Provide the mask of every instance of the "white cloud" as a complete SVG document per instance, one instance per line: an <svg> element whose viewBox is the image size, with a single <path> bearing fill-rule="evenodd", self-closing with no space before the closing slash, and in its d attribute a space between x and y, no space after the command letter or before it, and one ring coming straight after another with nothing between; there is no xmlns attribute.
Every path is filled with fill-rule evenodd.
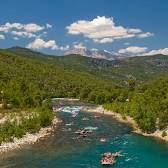
<svg viewBox="0 0 168 168"><path fill-rule="evenodd" d="M39 39L36 39L32 42L27 45L27 48L35 49L50 48L54 49L56 45L55 41L51 40L47 41L47 42L42 39L38 38Z"/></svg>
<svg viewBox="0 0 168 168"><path fill-rule="evenodd" d="M2 25L0 25L0 32L5 32L6 33L12 29L19 29L17 30L23 29L23 25L19 23L9 23L7 22L6 24Z"/></svg>
<svg viewBox="0 0 168 168"><path fill-rule="evenodd" d="M119 39L132 38L137 36L134 34L127 34L127 35L115 37L114 39Z"/></svg>
<svg viewBox="0 0 168 168"><path fill-rule="evenodd" d="M42 30L44 30L44 28L46 27L42 26L32 23L28 24L23 25L23 29L28 32L33 33L38 32Z"/></svg>
<svg viewBox="0 0 168 168"><path fill-rule="evenodd" d="M139 29L131 28L133 29L128 29L128 32L131 33L141 33L142 31L143 30Z"/></svg>
<svg viewBox="0 0 168 168"><path fill-rule="evenodd" d="M44 41L43 39L39 38L36 39L32 42L27 45L27 48L34 49L46 49L46 48L54 50L65 50L69 49L69 46L68 45L64 47L65 46L61 46L57 45L56 41L54 40Z"/></svg>
<svg viewBox="0 0 168 168"><path fill-rule="evenodd" d="M139 34L138 37L141 38L145 38L153 36L153 33L147 32L145 33Z"/></svg>
<svg viewBox="0 0 168 168"><path fill-rule="evenodd" d="M32 33L24 31L12 31L11 33L12 35L24 38L32 38L36 37L36 35Z"/></svg>
<svg viewBox="0 0 168 168"><path fill-rule="evenodd" d="M148 56L149 55L155 55L159 54L168 55L168 48L162 48L164 49L152 50L148 52L143 54L144 55Z"/></svg>
<svg viewBox="0 0 168 168"><path fill-rule="evenodd" d="M78 49L86 49L86 47L81 43L73 45L73 48Z"/></svg>
<svg viewBox="0 0 168 168"><path fill-rule="evenodd" d="M102 39L93 39L94 42L103 44L106 43L112 43L113 41L113 39L111 38L104 38Z"/></svg>
<svg viewBox="0 0 168 168"><path fill-rule="evenodd" d="M0 40L4 40L5 38L5 36L1 34L0 35Z"/></svg>
<svg viewBox="0 0 168 168"><path fill-rule="evenodd" d="M46 26L47 30L48 29L52 28L52 25L47 23Z"/></svg>
<svg viewBox="0 0 168 168"><path fill-rule="evenodd" d="M17 23L11 23L7 22L6 24L2 25L0 25L0 32L6 32L6 33L10 31L15 29L18 30L23 30L27 32L33 33L38 32L45 29L45 27L43 26L37 25L39 24L31 23L27 24Z"/></svg>
<svg viewBox="0 0 168 168"><path fill-rule="evenodd" d="M10 23L8 22L2 25L0 25L0 32L7 33L8 33L14 36L14 37L11 38L16 39L17 36L17 40L20 38L36 38L40 36L44 35L44 32L40 32L45 29L51 28L52 25L48 24L42 26L34 23L25 24L19 23Z"/></svg>
<svg viewBox="0 0 168 168"><path fill-rule="evenodd" d="M101 17L99 16L94 19L90 21L84 20L80 20L71 24L65 28L67 29L69 34L75 35L79 35L81 34L85 37L89 38L96 42L101 42L102 39L103 41L105 42L106 41L107 43L111 41L112 43L113 39L116 39L129 38L138 36L139 33L142 33L142 30L135 28L126 28L122 26L116 26L113 20L113 18L108 18L104 16ZM105 40L104 41L103 39L107 39Z"/></svg>
<svg viewBox="0 0 168 168"><path fill-rule="evenodd" d="M133 54L137 54L146 52L147 48L148 47L139 47L135 46L131 46L124 49L120 49L118 52L121 54L124 54L128 53Z"/></svg>
<svg viewBox="0 0 168 168"><path fill-rule="evenodd" d="M134 55L141 54L143 56L158 55L156 54L168 55L168 48L164 48L155 50L147 51L147 47L142 47L132 46L124 49L120 49L118 52L118 53L123 54L136 54Z"/></svg>

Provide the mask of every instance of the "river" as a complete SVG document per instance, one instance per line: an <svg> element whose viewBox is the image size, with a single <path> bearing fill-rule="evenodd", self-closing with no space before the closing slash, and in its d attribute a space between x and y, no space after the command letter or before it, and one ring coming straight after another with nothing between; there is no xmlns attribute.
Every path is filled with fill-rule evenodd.
<svg viewBox="0 0 168 168"><path fill-rule="evenodd" d="M37 143L33 145L28 145L21 149L1 155L0 162L0 168L99 168L103 167L100 163L102 153L110 151L110 152L121 151L123 156L117 159L116 165L110 167L119 168L168 168L168 143L153 138L140 136L132 133L131 128L127 125L119 122L114 119L110 116L103 115L99 114L88 113L80 111L76 117L72 117L70 113L60 111L56 114L58 118L62 120L58 125L54 133L49 137L45 138ZM93 132L88 135L88 137L83 138L74 133L76 130L87 127L88 127L94 128ZM100 142L100 138L107 138L107 142Z"/></svg>

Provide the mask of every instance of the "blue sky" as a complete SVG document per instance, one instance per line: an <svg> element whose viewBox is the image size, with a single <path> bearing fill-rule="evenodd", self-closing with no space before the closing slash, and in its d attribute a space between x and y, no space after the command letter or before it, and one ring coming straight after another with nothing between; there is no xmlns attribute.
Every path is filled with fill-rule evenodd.
<svg viewBox="0 0 168 168"><path fill-rule="evenodd" d="M72 48L78 48L82 47L92 49L99 49L118 52L122 54L152 54L159 53L168 54L168 22L167 24L168 16L168 0L88 0L1 0L0 11L0 48L5 48L18 45L23 47L27 47L47 53L60 55Z"/></svg>

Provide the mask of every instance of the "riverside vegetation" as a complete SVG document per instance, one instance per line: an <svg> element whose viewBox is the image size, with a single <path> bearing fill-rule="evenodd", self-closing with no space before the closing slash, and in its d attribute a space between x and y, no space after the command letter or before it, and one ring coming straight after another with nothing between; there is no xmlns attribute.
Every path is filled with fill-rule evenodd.
<svg viewBox="0 0 168 168"><path fill-rule="evenodd" d="M140 128L143 132L152 133L156 131L157 129L161 130L165 130L167 128L168 124L168 77L162 77L164 78L159 78L155 80L147 82L135 88L126 89L111 103L103 105L106 109L115 111L116 112L120 113L124 116L130 116L136 121ZM167 136L166 132L163 131L163 136Z"/></svg>
<svg viewBox="0 0 168 168"><path fill-rule="evenodd" d="M0 128L0 143L5 142L13 142L13 138L21 138L27 133L35 133L39 131L41 127L46 127L50 125L51 125L53 118L53 114L51 110L48 106L49 105L44 105L41 107L32 108L28 108L20 109L21 108L13 109L2 109L0 110L1 118L4 119L2 123L1 121Z"/></svg>
<svg viewBox="0 0 168 168"><path fill-rule="evenodd" d="M168 113L167 109L168 99L168 77L159 78L154 80L148 81L147 80L152 79L154 76L165 75L168 70L168 61L167 56L157 56L141 58L134 58L118 61L95 60L95 59L78 56L54 57L31 51L31 50L16 47L10 49L0 50L0 88L1 92L0 97L2 107L0 110L2 121L5 116L14 116L13 118L7 117L9 119L0 124L0 142L5 141L12 141L13 137L21 137L27 132L37 132L40 128L51 124L53 118L53 114L51 108L51 103L44 103L44 100L56 97L67 97L78 98L84 101L91 102L98 104L104 104L105 109L111 109L124 115L130 115L135 119L142 130L146 132L154 132L157 128L162 129L166 128L168 124ZM136 67L136 72L133 71L132 67ZM139 67L139 62L141 59L141 64ZM140 84L145 81L145 83Z"/></svg>

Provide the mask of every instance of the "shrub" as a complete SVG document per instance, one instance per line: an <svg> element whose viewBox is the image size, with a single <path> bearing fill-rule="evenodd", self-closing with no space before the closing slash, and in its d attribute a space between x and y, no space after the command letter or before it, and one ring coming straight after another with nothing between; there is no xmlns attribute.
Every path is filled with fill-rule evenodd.
<svg viewBox="0 0 168 168"><path fill-rule="evenodd" d="M167 132L165 131L162 132L162 137L163 137L167 136Z"/></svg>

